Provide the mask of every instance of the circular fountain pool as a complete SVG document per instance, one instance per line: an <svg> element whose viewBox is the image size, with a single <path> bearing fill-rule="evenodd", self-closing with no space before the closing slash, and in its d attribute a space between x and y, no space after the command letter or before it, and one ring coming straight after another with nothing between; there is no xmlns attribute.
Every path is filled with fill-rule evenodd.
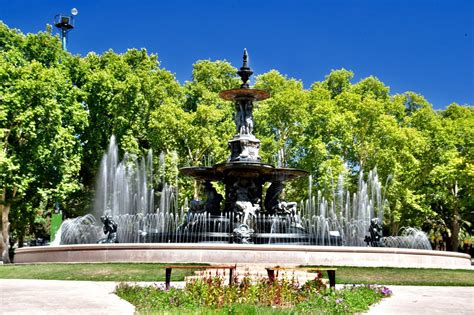
<svg viewBox="0 0 474 315"><path fill-rule="evenodd" d="M193 166L181 168L180 173L201 182L206 196L205 200L193 200L179 208L175 191L162 182L158 207L155 207L153 161L151 151L146 158L134 159L127 154L119 163L117 144L112 136L109 148L102 161L97 184L94 213L63 222L59 239L63 245L44 247L21 248L16 251L15 262L21 263L44 262L153 262L176 263L233 263L301 265L448 268L470 268L470 255L432 251L425 233L415 229L405 229L402 235L382 237L380 225L383 221L385 204L376 170L367 174L366 180L361 170L357 192L353 193L344 188L342 176L327 199L320 192L312 197L312 177L309 175L309 199L299 204L283 200L284 183L310 174L305 171L262 163L259 154L260 142L253 133L253 102L269 98L268 92L248 88L247 81L252 72L248 65L246 51L243 66L238 73L244 81L240 88L221 92L222 99L235 101L236 135L228 142L231 153L227 162L211 166ZM224 189L223 197L211 183L220 182ZM104 227L96 221L100 216Z"/></svg>
<svg viewBox="0 0 474 315"><path fill-rule="evenodd" d="M150 262L173 263L250 264L277 265L309 265L334 266L398 267L457 269L471 269L470 255L460 253L411 249L338 246L306 246L284 245L212 244L138 243L124 243L122 244L88 244L52 246L21 248L16 251L15 263L59 262L63 263L94 262Z"/></svg>

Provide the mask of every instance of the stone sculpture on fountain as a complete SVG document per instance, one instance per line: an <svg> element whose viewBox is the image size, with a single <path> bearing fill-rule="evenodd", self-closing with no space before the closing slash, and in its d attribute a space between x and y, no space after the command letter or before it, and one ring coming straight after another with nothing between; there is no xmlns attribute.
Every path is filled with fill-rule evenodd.
<svg viewBox="0 0 474 315"><path fill-rule="evenodd" d="M206 196L206 201L198 200L191 200L189 211L194 214L199 213L206 212L212 215L219 215L221 211L220 207L223 200L222 194L219 194L210 181L205 181L203 185Z"/></svg>
<svg viewBox="0 0 474 315"><path fill-rule="evenodd" d="M382 235L382 228L380 224L379 223L378 218L372 218L370 226L368 231L369 233L370 234L366 236L364 240L367 244L367 246L374 247L384 247L384 245Z"/></svg>
<svg viewBox="0 0 474 315"><path fill-rule="evenodd" d="M280 181L274 181L267 190L265 199L264 203L265 209L269 215L274 215L285 216L290 222L290 227L298 229L302 231L304 230L303 226L301 225L301 221L296 211L297 209L297 202L288 202L280 200L280 196L284 189L284 184Z"/></svg>
<svg viewBox="0 0 474 315"><path fill-rule="evenodd" d="M118 243L117 236L117 223L113 220L111 216L107 215L103 215L105 216L101 216L101 221L103 224L103 232L107 237L100 240L96 242L99 244L112 243Z"/></svg>

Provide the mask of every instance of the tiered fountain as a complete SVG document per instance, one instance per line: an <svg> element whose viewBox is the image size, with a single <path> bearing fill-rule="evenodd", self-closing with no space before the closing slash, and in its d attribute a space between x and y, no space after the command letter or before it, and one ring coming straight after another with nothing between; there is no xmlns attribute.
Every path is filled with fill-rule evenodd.
<svg viewBox="0 0 474 315"><path fill-rule="evenodd" d="M295 202L287 202L280 200L280 195L284 187L284 183L295 178L308 175L307 171L285 168L276 168L271 165L262 163L259 154L260 140L253 135L254 124L253 117L254 102L264 100L271 96L265 91L249 88L248 80L253 73L248 64L248 52L244 49L243 65L237 73L241 78L243 83L240 88L223 91L219 94L222 99L234 102L236 111L235 115L236 135L228 142L231 153L227 162L209 167L188 167L180 169L180 173L204 182L204 186L207 197L205 202L191 201L190 215L194 216L198 213L206 212L210 215L200 219L207 222L187 222L186 224L198 224L210 227L212 230L204 231L206 242L214 239L246 244L253 243L259 244L278 243L298 243L311 244L311 239L305 231L297 214ZM220 196L212 185L213 180L225 183L225 197ZM225 225L225 233L216 233L213 227L219 224ZM263 200L263 185L267 182L271 183ZM277 226L284 229L276 232Z"/></svg>
<svg viewBox="0 0 474 315"><path fill-rule="evenodd" d="M61 245L18 249L15 262L89 262L112 261L237 263L294 264L450 268L470 268L470 255L432 251L425 234L415 229L405 229L402 236L382 237L379 225L383 217L384 202L376 171L369 173L365 182L361 171L357 193L353 194L343 188L341 177L334 191L332 201L328 202L320 193L299 205L280 199L286 182L309 174L303 170L276 167L261 162L259 154L260 142L253 134L254 124L252 115L254 103L271 97L266 91L250 88L248 82L252 72L248 64L248 54L244 51L243 65L238 72L243 82L240 88L223 91L219 94L222 99L235 102L236 135L229 141L230 156L227 162L208 167L186 167L179 170L182 175L190 176L203 183L206 200L194 200L182 207L177 206L175 192L164 184L158 206L155 210L154 191L150 184L153 178L151 151L146 159L136 160L126 155L119 163L117 146L113 137L101 164L94 213L64 222L61 228ZM221 196L212 183L221 182L225 187L225 195ZM269 185L264 196L265 184ZM100 215L103 226L97 220Z"/></svg>

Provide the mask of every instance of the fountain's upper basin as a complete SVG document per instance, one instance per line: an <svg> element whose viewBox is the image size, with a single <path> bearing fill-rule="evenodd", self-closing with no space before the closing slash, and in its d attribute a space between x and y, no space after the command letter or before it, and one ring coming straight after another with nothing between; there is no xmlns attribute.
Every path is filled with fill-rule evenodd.
<svg viewBox="0 0 474 315"><path fill-rule="evenodd" d="M255 89L240 88L236 89L233 89L222 91L218 94L222 99L230 101L234 101L238 99L249 99L255 101L259 101L264 100L270 97L269 93L263 90Z"/></svg>
<svg viewBox="0 0 474 315"><path fill-rule="evenodd" d="M210 181L221 181L229 177L254 178L258 178L265 182L276 182L274 181L285 182L300 177L308 176L309 173L303 170L290 168L276 168L269 164L246 162L232 162L230 163L224 163L215 165L212 167L189 167L181 168L180 173L187 176L193 177L199 180Z"/></svg>

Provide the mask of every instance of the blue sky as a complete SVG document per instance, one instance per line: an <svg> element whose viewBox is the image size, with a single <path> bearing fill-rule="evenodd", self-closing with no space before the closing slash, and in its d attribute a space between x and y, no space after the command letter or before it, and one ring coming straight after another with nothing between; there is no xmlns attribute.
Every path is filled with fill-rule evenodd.
<svg viewBox="0 0 474 315"><path fill-rule="evenodd" d="M437 108L443 108L452 102L474 105L474 0L446 0L388 0L262 1L221 0L217 1L147 1L91 0L87 1L31 0L0 0L0 19L11 27L20 29L25 33L43 31L57 13L69 13L74 6L79 10L75 28L71 33L68 48L72 53L84 55L91 51L101 53L111 48L118 53L130 48L145 48L150 52L157 53L163 67L176 74L177 79L182 82L191 78L192 64L199 59L225 59L240 67L242 50L245 46L249 51L252 67L257 75L275 68L290 77L301 79L308 88L314 81L320 81L333 69L345 68L355 72L354 82L373 74L390 87L392 94L410 90L421 93Z"/></svg>

